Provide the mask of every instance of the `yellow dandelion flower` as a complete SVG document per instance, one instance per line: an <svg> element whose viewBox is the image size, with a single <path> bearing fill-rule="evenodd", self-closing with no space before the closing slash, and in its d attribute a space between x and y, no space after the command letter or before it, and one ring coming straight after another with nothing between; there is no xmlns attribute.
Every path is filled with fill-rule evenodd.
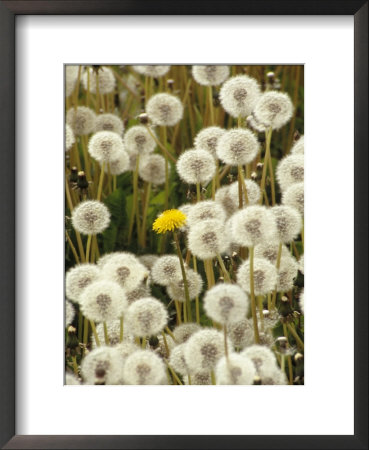
<svg viewBox="0 0 369 450"><path fill-rule="evenodd" d="M153 230L158 234L162 233L166 233L168 231L174 231L179 228L183 226L186 220L186 215L179 210L175 209L171 209L165 211L157 218L153 224Z"/></svg>

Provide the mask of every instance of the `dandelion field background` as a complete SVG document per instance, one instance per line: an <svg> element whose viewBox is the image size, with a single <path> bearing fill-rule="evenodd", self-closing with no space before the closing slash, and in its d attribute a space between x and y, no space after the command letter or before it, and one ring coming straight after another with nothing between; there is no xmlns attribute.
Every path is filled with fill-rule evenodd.
<svg viewBox="0 0 369 450"><path fill-rule="evenodd" d="M66 384L260 384L304 384L304 186L304 66L281 65L207 66L183 66L66 66L65 79L65 253L66 285L65 358Z"/></svg>

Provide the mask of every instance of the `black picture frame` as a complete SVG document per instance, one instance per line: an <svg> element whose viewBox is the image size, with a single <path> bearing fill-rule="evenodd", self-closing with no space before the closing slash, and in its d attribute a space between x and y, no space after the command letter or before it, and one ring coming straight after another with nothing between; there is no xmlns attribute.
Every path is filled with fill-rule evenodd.
<svg viewBox="0 0 369 450"><path fill-rule="evenodd" d="M123 449L218 449L222 448L233 449L368 449L368 237L368 15L368 2L364 0L251 0L208 1L188 0L184 2L168 0L118 0L20 1L0 1L0 213L0 289L1 295L0 308L0 445L7 449L94 449L98 448ZM167 14L246 15L350 15L354 16L355 66L354 112L355 116L354 134L355 224L354 259L355 349L354 436L342 436L189 436L15 436L15 298L16 290L15 267L16 234L15 179L15 17L22 14L76 14L89 15L93 14L152 15Z"/></svg>

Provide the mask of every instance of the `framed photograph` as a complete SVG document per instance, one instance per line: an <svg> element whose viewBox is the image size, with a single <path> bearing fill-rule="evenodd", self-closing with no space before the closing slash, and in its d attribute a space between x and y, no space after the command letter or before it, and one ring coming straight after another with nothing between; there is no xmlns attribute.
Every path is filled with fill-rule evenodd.
<svg viewBox="0 0 369 450"><path fill-rule="evenodd" d="M3 448L348 448L367 449L367 371L368 89L368 5L366 1L300 2L262 0L240 4L179 4L114 1L4 1L0 2L1 188L1 325L0 442Z"/></svg>

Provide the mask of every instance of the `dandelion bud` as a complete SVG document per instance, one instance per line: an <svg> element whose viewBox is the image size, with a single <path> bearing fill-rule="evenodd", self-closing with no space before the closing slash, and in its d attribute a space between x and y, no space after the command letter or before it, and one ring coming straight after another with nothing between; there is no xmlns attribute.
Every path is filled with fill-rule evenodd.
<svg viewBox="0 0 369 450"><path fill-rule="evenodd" d="M277 292L287 292L293 288L294 280L296 278L298 270L298 264L294 257L289 255L281 259L280 263L280 267L278 273Z"/></svg>
<svg viewBox="0 0 369 450"><path fill-rule="evenodd" d="M82 265L77 265L67 271L66 276L65 284L66 290L66 296L71 300L75 302L79 302L80 295L87 286L98 279L100 276L100 270L93 264L80 264Z"/></svg>
<svg viewBox="0 0 369 450"><path fill-rule="evenodd" d="M295 208L303 217L304 213L304 183L302 182L291 185L284 193L283 191L282 202L284 204Z"/></svg>
<svg viewBox="0 0 369 450"><path fill-rule="evenodd" d="M138 115L139 122L143 125L147 125L149 122L149 117L146 113L142 113Z"/></svg>
<svg viewBox="0 0 369 450"><path fill-rule="evenodd" d="M224 354L224 338L223 333L213 329L202 329L191 336L185 345L184 354L186 363L191 373L210 371L214 369L218 361ZM228 348L233 348L229 340L228 344Z"/></svg>
<svg viewBox="0 0 369 450"><path fill-rule="evenodd" d="M170 69L170 65L135 65L131 67L138 73L148 77L159 78L167 74Z"/></svg>
<svg viewBox="0 0 369 450"><path fill-rule="evenodd" d="M128 309L126 315L126 321L132 334L139 337L144 337L159 334L167 324L168 317L166 309L160 301L152 297L146 297L148 298L143 298L131 304Z"/></svg>
<svg viewBox="0 0 369 450"><path fill-rule="evenodd" d="M102 202L96 201L84 201L79 204L72 212L72 223L74 228L79 232L83 234L90 235L101 233L109 226L110 222L110 213L108 209Z"/></svg>
<svg viewBox="0 0 369 450"><path fill-rule="evenodd" d="M253 246L266 241L276 240L276 225L274 217L266 207L255 205L254 206L250 206L235 213L231 219L231 234L233 242L245 246Z"/></svg>
<svg viewBox="0 0 369 450"><path fill-rule="evenodd" d="M91 109L87 107L83 106L78 106L76 109L73 107L68 110L66 116L66 120L67 124L71 127L75 135L85 135L89 134L93 132L95 128L96 116L95 112Z"/></svg>
<svg viewBox="0 0 369 450"><path fill-rule="evenodd" d="M76 166L74 166L71 168L71 172L69 178L69 182L72 183L76 183L78 180L78 170Z"/></svg>
<svg viewBox="0 0 369 450"><path fill-rule="evenodd" d="M232 323L227 328L228 334L233 343L235 347L239 348L243 348L252 345L254 342L253 325L250 320L245 318L245 319Z"/></svg>
<svg viewBox="0 0 369 450"><path fill-rule="evenodd" d="M207 315L209 317L216 322L225 325L232 323L237 323L242 317L246 317L249 307L249 299L245 292L237 285L225 284L221 284L213 287L207 291L204 297L204 308Z"/></svg>
<svg viewBox="0 0 369 450"><path fill-rule="evenodd" d="M278 336L277 340L276 340L281 350L285 351L287 349L288 343L287 339L283 336L279 337Z"/></svg>
<svg viewBox="0 0 369 450"><path fill-rule="evenodd" d="M104 263L101 270L102 276L106 279L113 281L117 283L128 292L137 288L148 275L149 273L145 266L141 264L137 258L133 254L121 252L113 255Z"/></svg>
<svg viewBox="0 0 369 450"><path fill-rule="evenodd" d="M124 290L120 287L118 283L106 280L99 280L101 281L96 281L85 288L80 297L81 310L88 319L97 322L104 322L116 319L121 317L128 306Z"/></svg>
<svg viewBox="0 0 369 450"><path fill-rule="evenodd" d="M188 339L196 332L200 330L200 325L199 325L195 323L185 323L180 325L179 325L174 328L173 333L177 343L180 344L187 342Z"/></svg>
<svg viewBox="0 0 369 450"><path fill-rule="evenodd" d="M190 300L192 300L200 294L202 290L203 282L202 278L198 273L191 269L186 269L186 274L189 296ZM181 302L185 302L186 300L184 285L182 275L178 275L176 279L167 286L167 292L170 298Z"/></svg>
<svg viewBox="0 0 369 450"><path fill-rule="evenodd" d="M190 149L192 150L187 150L181 154L177 161L176 167L180 178L185 182L189 184L198 184L196 183L206 184L214 177L216 169L214 158L210 155L208 151L201 149Z"/></svg>
<svg viewBox="0 0 369 450"><path fill-rule="evenodd" d="M160 185L165 183L166 176L165 175L165 159L162 155L156 154L149 154L142 157L139 162L139 176L145 181L152 184L156 185ZM170 166L167 167L170 168Z"/></svg>
<svg viewBox="0 0 369 450"><path fill-rule="evenodd" d="M156 145L155 141L150 134L146 127L142 125L137 125L129 128L126 132L124 136L124 143L125 147L129 153L134 155L141 154L150 153L154 150Z"/></svg>
<svg viewBox="0 0 369 450"><path fill-rule="evenodd" d="M229 165L244 165L253 161L259 152L259 144L254 134L250 130L244 129L232 129L225 132L224 135L219 138L216 151L220 160Z"/></svg>
<svg viewBox="0 0 369 450"><path fill-rule="evenodd" d="M72 128L69 126L71 125L66 124L65 127L65 151L69 151L75 142L75 137Z"/></svg>
<svg viewBox="0 0 369 450"><path fill-rule="evenodd" d="M252 180L246 179L245 181L246 189L247 193L248 205L254 205L258 204L261 194L260 188L258 184ZM237 181L228 186L230 190L229 193L232 198L237 210L239 205L239 185ZM244 191L243 194L243 204L246 204L246 199Z"/></svg>
<svg viewBox="0 0 369 450"><path fill-rule="evenodd" d="M82 66L70 65L69 67L69 65L65 67L65 93L66 97L69 97L73 92L75 88L78 78L79 70L83 71L82 70Z"/></svg>
<svg viewBox="0 0 369 450"><path fill-rule="evenodd" d="M169 361L169 365L173 368L175 372L179 373L182 376L186 376L189 372L184 355L185 344L180 344L173 348L173 349L170 354Z"/></svg>
<svg viewBox="0 0 369 450"><path fill-rule="evenodd" d="M254 269L253 273L254 283L254 291L255 295L265 295L273 291L277 282L277 271L275 266L265 259L261 258L254 258ZM250 263L248 259L240 266L237 272L237 281L240 286L248 293L250 293Z"/></svg>
<svg viewBox="0 0 369 450"><path fill-rule="evenodd" d="M123 370L123 377L126 384L135 385L157 385L164 384L166 377L165 367L160 357L151 351L147 350L140 350L131 354L126 360Z"/></svg>
<svg viewBox="0 0 369 450"><path fill-rule="evenodd" d="M253 380L253 385L261 385L262 383L262 382L261 378L257 375L256 374Z"/></svg>
<svg viewBox="0 0 369 450"><path fill-rule="evenodd" d="M235 353L234 353L226 357L222 357L218 362L216 366L216 372L215 370L216 380L218 385L252 385L256 374L256 370L254 365L252 361L248 358Z"/></svg>
<svg viewBox="0 0 369 450"><path fill-rule="evenodd" d="M223 83L229 76L230 70L228 66L212 65L197 65L192 67L192 74L196 82L202 85L207 86L215 86Z"/></svg>
<svg viewBox="0 0 369 450"><path fill-rule="evenodd" d="M113 92L115 88L116 84L115 78L112 70L104 66L100 66L97 71L90 68L85 71L82 77L82 82L86 91L88 88L88 70L89 72L89 84L90 92L97 93L97 88L96 84L97 74L98 72L99 92L101 94L107 94Z"/></svg>
<svg viewBox="0 0 369 450"><path fill-rule="evenodd" d="M74 307L70 301L66 300L65 305L65 327L67 327L73 322L75 315L75 311Z"/></svg>
<svg viewBox="0 0 369 450"><path fill-rule="evenodd" d="M204 128L197 134L195 138L194 143L196 149L201 149L206 150L215 158L217 157L216 153L216 149L219 138L224 135L225 131L224 129L217 126L212 126L210 127Z"/></svg>
<svg viewBox="0 0 369 450"><path fill-rule="evenodd" d="M89 141L88 147L88 151L92 157L101 163L104 162L109 162L117 160L124 151L123 139L114 132L110 131L99 131L92 136Z"/></svg>
<svg viewBox="0 0 369 450"><path fill-rule="evenodd" d="M251 175L251 180L256 181L257 181L258 177L257 173L256 172L252 172Z"/></svg>
<svg viewBox="0 0 369 450"><path fill-rule="evenodd" d="M159 93L151 97L148 102L146 107L146 111L148 115L151 120L155 125L166 126L173 126L177 124L182 118L183 114L183 106L180 100L176 97L170 94L164 93Z"/></svg>
<svg viewBox="0 0 369 450"><path fill-rule="evenodd" d="M163 286L167 286L181 276L181 271L180 262L178 256L172 255L166 255L160 257L154 264L151 271L151 275L154 282L155 283Z"/></svg>
<svg viewBox="0 0 369 450"><path fill-rule="evenodd" d="M207 220L191 225L188 235L188 247L193 255L202 260L211 259L224 252L229 248L229 238L226 232L224 224L218 220L212 219L214 220Z"/></svg>
<svg viewBox="0 0 369 450"><path fill-rule="evenodd" d="M269 91L264 93L260 96L253 112L255 120L268 128L278 129L285 125L291 118L293 113L293 104L288 94L275 91Z"/></svg>
<svg viewBox="0 0 369 450"><path fill-rule="evenodd" d="M223 208L220 204L216 202L211 200L201 201L193 205L188 212L187 217L187 223L190 228L201 222L209 220L217 220L220 222L225 222L226 218L225 212Z"/></svg>
<svg viewBox="0 0 369 450"><path fill-rule="evenodd" d="M117 134L122 137L124 128L123 122L118 116L108 113L104 113L106 114L101 114L96 117L95 128L95 132L102 131L109 131L117 133Z"/></svg>
<svg viewBox="0 0 369 450"><path fill-rule="evenodd" d="M293 155L303 155L304 153L304 136L300 136L298 140L296 140L290 152Z"/></svg>
<svg viewBox="0 0 369 450"><path fill-rule="evenodd" d="M170 90L172 91L174 87L174 83L175 83L173 79L168 79L167 81L167 85Z"/></svg>
<svg viewBox="0 0 369 450"><path fill-rule="evenodd" d="M254 108L260 95L260 87L256 80L246 75L239 75L229 78L223 85L220 91L220 100L223 107L227 113L236 118L249 116Z"/></svg>
<svg viewBox="0 0 369 450"><path fill-rule="evenodd" d="M285 191L287 188L296 183L303 182L304 180L304 155L298 154L292 154L283 158L278 164L276 170L276 176L281 189L281 191Z"/></svg>

